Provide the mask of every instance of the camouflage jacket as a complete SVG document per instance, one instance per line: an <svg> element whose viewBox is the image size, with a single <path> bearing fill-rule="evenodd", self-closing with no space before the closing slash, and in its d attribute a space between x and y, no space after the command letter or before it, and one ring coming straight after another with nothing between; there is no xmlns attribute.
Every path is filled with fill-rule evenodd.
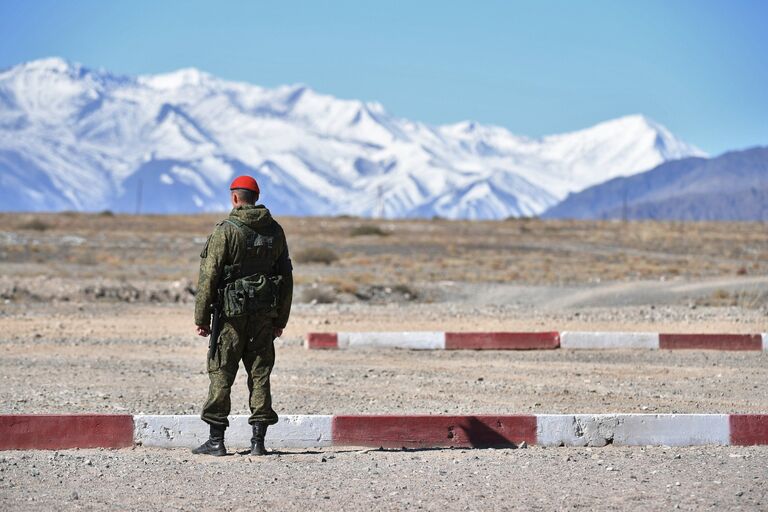
<svg viewBox="0 0 768 512"><path fill-rule="evenodd" d="M195 303L195 325L209 326L211 321L211 305L215 300L217 289L223 286L224 267L242 262L245 243L241 229L228 222L221 221L216 227L213 233L209 236L201 255L198 285ZM282 275L283 279L278 300L278 315L275 321L275 327L284 328L288 321L292 300L293 283L292 268L286 239L283 229L272 217L268 209L262 205L246 205L234 208L230 213L229 218L243 223L258 233L268 233L273 237L272 266L272 275Z"/></svg>

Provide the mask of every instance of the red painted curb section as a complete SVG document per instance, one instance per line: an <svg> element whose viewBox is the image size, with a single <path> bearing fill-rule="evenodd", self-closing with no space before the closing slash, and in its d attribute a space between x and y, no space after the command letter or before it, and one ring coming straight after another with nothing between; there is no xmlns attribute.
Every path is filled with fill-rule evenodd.
<svg viewBox="0 0 768 512"><path fill-rule="evenodd" d="M0 415L0 450L25 449L111 448L133 447L133 417L129 415Z"/></svg>
<svg viewBox="0 0 768 512"><path fill-rule="evenodd" d="M745 351L762 351L762 336L758 334L757 335L743 334L659 334L659 349L703 349L722 350Z"/></svg>
<svg viewBox="0 0 768 512"><path fill-rule="evenodd" d="M312 349L338 349L338 337L337 333L308 333L307 338L307 348Z"/></svg>
<svg viewBox="0 0 768 512"><path fill-rule="evenodd" d="M768 414L733 414L729 416L730 432L730 445L768 445Z"/></svg>
<svg viewBox="0 0 768 512"><path fill-rule="evenodd" d="M393 448L464 447L496 447L516 445L524 441L529 444L536 444L536 416L435 416L425 415L403 416L373 415L371 416L334 416L333 421L333 442L335 446L343 445Z"/></svg>
<svg viewBox="0 0 768 512"><path fill-rule="evenodd" d="M470 349L479 350L483 349L498 350L521 350L554 349L559 348L559 332L523 332L519 333L507 332L445 332L445 350L463 350Z"/></svg>

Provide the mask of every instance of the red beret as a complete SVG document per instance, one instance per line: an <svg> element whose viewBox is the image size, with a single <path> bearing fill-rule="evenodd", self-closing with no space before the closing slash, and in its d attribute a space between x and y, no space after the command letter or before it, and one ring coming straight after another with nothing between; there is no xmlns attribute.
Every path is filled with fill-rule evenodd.
<svg viewBox="0 0 768 512"><path fill-rule="evenodd" d="M250 176L244 175L235 178L231 184L230 190L241 189L249 190L259 195L260 191L258 184L255 179Z"/></svg>

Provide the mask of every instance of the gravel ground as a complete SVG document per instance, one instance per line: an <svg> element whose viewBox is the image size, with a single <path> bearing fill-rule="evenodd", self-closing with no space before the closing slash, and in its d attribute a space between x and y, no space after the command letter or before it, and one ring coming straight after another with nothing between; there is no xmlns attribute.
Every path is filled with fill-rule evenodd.
<svg viewBox="0 0 768 512"><path fill-rule="evenodd" d="M287 339L278 343L273 389L275 408L282 414L401 413L559 413L662 412L719 413L768 411L768 389L763 384L768 376L768 352L676 351L611 350L607 351L414 351L394 350L308 351L301 347L297 330L371 330L396 325L401 329L477 330L493 318L491 329L557 329L563 322L570 328L594 329L611 311L591 310L568 319L508 310L506 316L494 308L454 309L425 307L297 307ZM191 335L190 306L154 307L123 305L99 308L67 305L61 307L29 308L0 318L0 379L0 412L116 412L196 415L205 398L208 381L204 363L208 340ZM674 308L644 310L627 308L620 320L605 324L616 329L659 330L667 327L686 330L684 311ZM712 331L737 332L739 328L759 332L757 322L732 322L729 309L712 308L699 314L711 316L699 324ZM233 413L247 413L245 374L241 370L233 392ZM404 314L416 320L396 320ZM666 318L657 322L653 314Z"/></svg>
<svg viewBox="0 0 768 512"><path fill-rule="evenodd" d="M280 347L272 382L275 407L282 414L429 413L561 413L674 412L703 413L762 412L768 411L768 389L764 384L768 375L768 354L751 352L655 351L633 351L431 352L381 351L308 351L298 347ZM156 347L128 342L96 347L46 344L4 346L0 361L2 413L23 412L31 413L114 412L169 414L196 414L204 400L208 381L203 365L205 347L180 347L170 343ZM233 413L247 414L245 373L241 371L233 391Z"/></svg>
<svg viewBox="0 0 768 512"><path fill-rule="evenodd" d="M768 231L753 223L560 222L523 219L500 222L451 222L440 220L373 221L347 218L281 218L291 243L297 285L292 319L279 345L273 385L278 413L369 413L768 412L768 353L609 351L504 352L306 351L299 346L307 331L422 330L473 331L581 330L756 333L768 331ZM187 450L108 450L0 452L0 510L315 510L319 509L552 510L767 509L768 447L624 448L611 446L599 449L439 450L406 451L338 450L288 452L262 458L235 455L219 459L192 456ZM193 335L191 306L201 246L219 216L140 216L61 214L0 215L0 336L0 413L198 413L206 393L205 340ZM317 247L333 248L339 260L329 265L299 256ZM246 413L245 378L241 371L233 392L234 413ZM372 223L388 236L353 236L354 228Z"/></svg>
<svg viewBox="0 0 768 512"><path fill-rule="evenodd" d="M599 449L584 448L473 450L421 450L417 451L337 450L289 452L258 458L237 454L221 458L194 456L183 450L88 450L51 452L5 452L0 455L0 507L4 510L238 510L492 510L765 510L768 505L768 447L707 447L685 448L613 446Z"/></svg>
<svg viewBox="0 0 768 512"><path fill-rule="evenodd" d="M522 450L425 450L392 451L341 449L285 452L261 459L236 454L220 459L193 456L185 450L101 450L0 452L0 510L169 510L306 509L549 510L581 509L598 510L718 509L764 510L768 501L768 447L708 447L682 448L610 446L602 449L533 447ZM685 351L446 351L424 352L395 350L307 351L300 346L302 334L311 330L636 330L682 332L760 332L767 329L763 311L680 306L565 309L553 312L524 306L470 306L458 304L297 306L285 338L277 342L277 362L272 383L278 413L433 413L768 412L768 353ZM206 341L191 334L191 305L33 303L0 305L0 413L100 412L197 414L207 391L204 365ZM233 391L233 413L247 413L245 377L241 371Z"/></svg>

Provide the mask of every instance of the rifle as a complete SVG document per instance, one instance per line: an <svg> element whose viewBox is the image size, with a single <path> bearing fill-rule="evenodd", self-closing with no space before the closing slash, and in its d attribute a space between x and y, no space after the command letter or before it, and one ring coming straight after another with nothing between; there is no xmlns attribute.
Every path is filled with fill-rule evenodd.
<svg viewBox="0 0 768 512"><path fill-rule="evenodd" d="M221 321L220 300L218 300L211 305L212 313L212 318L210 335L208 353L208 360L212 360L215 356L219 334L221 329Z"/></svg>

